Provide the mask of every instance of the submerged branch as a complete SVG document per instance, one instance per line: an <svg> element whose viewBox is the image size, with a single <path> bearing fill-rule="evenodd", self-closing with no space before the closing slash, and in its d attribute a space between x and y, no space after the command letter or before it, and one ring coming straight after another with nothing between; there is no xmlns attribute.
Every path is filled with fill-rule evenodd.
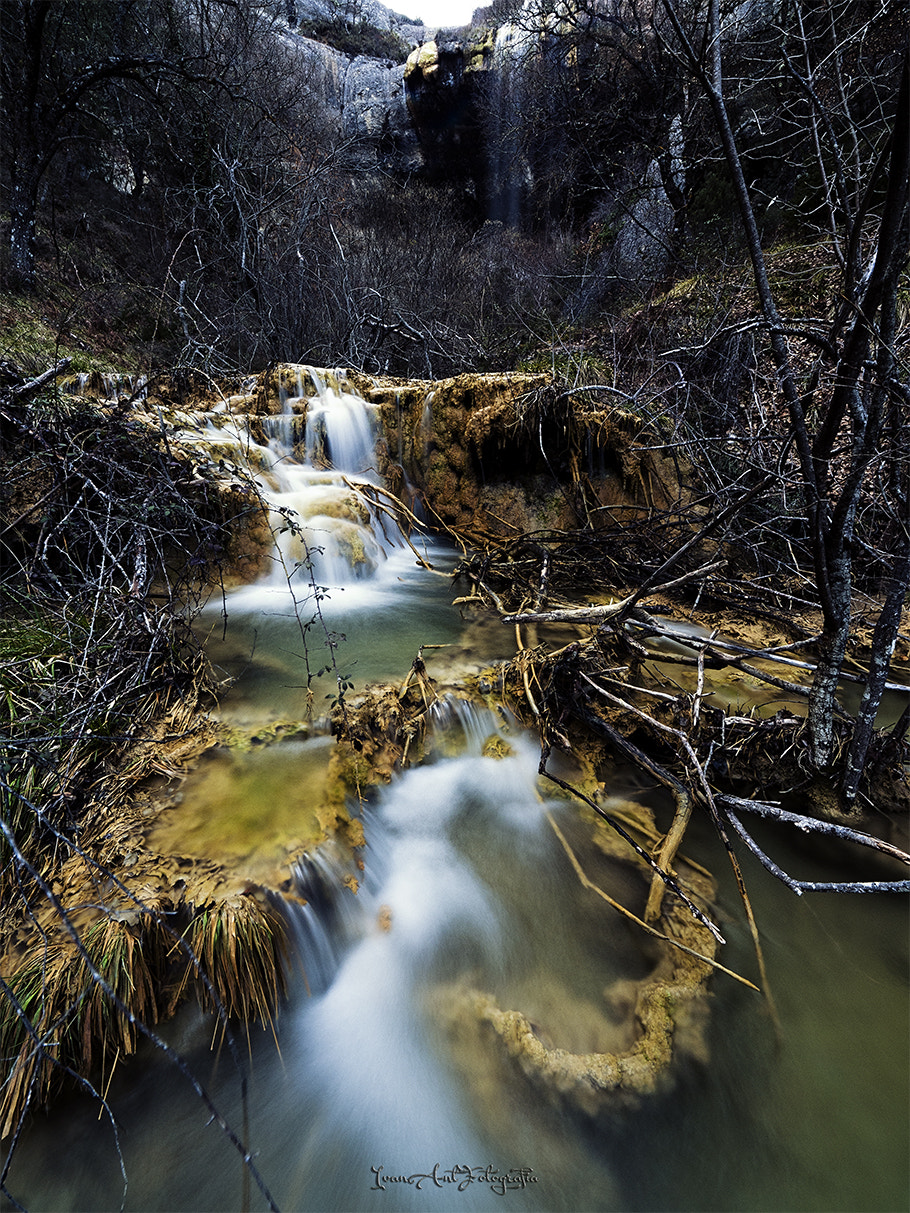
<svg viewBox="0 0 910 1213"><path fill-rule="evenodd" d="M764 867L798 895L808 891L853 893L910 892L910 880L896 881L822 882L797 880L791 877L769 858L747 832L732 811L727 810L726 817L749 848L756 856Z"/></svg>
<svg viewBox="0 0 910 1213"><path fill-rule="evenodd" d="M713 637L705 638L679 631L671 625L662 625L652 618L643 621L632 618L628 622L630 627L646 630L649 635L656 635L676 642L713 658L722 665L740 669L755 677L778 687L805 696L812 687L786 681L746 663L747 658L764 660L802 670L814 675L818 669L815 664L779 655L780 646L758 649ZM840 680L862 685L867 681L867 674L853 674L842 669L838 676ZM910 685L888 681L884 689L898 693L910 693ZM685 664L695 664L697 659L682 655L660 655L660 660L673 660ZM811 642L805 639L801 644Z"/></svg>
<svg viewBox="0 0 910 1213"><path fill-rule="evenodd" d="M842 882L801 881L790 876L768 857L746 830L736 816L733 809L752 812L762 817L791 825L803 832L831 835L875 850L910 866L910 854L870 835L833 822L819 820L790 812L768 803L718 793L717 799L725 807L725 815L742 839L766 868L797 895L810 891L863 893L872 892L910 892L910 880Z"/></svg>
<svg viewBox="0 0 910 1213"><path fill-rule="evenodd" d="M684 892L675 878L663 870L653 858L634 839L616 818L584 793L569 783L554 775L546 769L546 753L541 758L539 773L566 792L576 797L591 808L617 832L664 883L684 904L695 919L708 929L718 942L722 944L726 942L717 927L691 900Z"/></svg>
<svg viewBox="0 0 910 1213"><path fill-rule="evenodd" d="M561 831L551 814L547 812L546 817L564 850L581 884L600 897L619 913L640 927L651 936L669 944L690 956L722 972L759 993L760 992L753 982L709 957L692 949L655 928L647 921L640 918L607 894L586 875L574 851Z"/></svg>

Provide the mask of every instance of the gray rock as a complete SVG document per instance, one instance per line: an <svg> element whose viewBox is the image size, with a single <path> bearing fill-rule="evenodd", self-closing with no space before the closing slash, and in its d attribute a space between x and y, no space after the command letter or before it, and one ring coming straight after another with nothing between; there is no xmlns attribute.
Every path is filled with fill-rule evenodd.
<svg viewBox="0 0 910 1213"><path fill-rule="evenodd" d="M345 137L354 141L361 150L358 159L380 161L396 171L409 171L420 167L421 159L418 143L410 121L405 99L404 64L395 65L361 55L349 64L344 80L342 107L342 122Z"/></svg>
<svg viewBox="0 0 910 1213"><path fill-rule="evenodd" d="M675 213L663 185L658 163L654 159L648 166L638 198L633 202L617 237L612 253L613 271L616 277L630 282L651 283L657 281L665 274L671 256L675 221Z"/></svg>

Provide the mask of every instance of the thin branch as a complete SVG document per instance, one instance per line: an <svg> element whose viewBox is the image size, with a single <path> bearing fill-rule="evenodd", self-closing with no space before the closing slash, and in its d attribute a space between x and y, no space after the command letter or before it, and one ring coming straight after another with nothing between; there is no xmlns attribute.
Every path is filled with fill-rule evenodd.
<svg viewBox="0 0 910 1213"><path fill-rule="evenodd" d="M640 927L651 936L669 944L690 956L722 972L759 993L760 991L752 982L712 959L692 949L653 927L650 923L638 917L611 897L591 880L584 871L574 851L559 828L551 813L547 812L546 817L563 848L581 884L600 897L619 913Z"/></svg>

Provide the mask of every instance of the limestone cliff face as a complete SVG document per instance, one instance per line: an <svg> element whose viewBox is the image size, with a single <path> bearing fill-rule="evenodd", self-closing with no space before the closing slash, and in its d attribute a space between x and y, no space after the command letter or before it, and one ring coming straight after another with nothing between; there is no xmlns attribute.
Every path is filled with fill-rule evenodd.
<svg viewBox="0 0 910 1213"><path fill-rule="evenodd" d="M296 60L302 82L320 98L347 146L343 154L354 168L368 168L375 163L394 173L425 173L436 179L476 180L480 189L488 160L483 144L483 115L489 104L489 81L495 73L496 32L491 30L463 37L450 33L435 34L400 18L375 3L372 17L378 28L396 31L404 44L414 46L406 65L366 55L350 56L329 45L304 36L290 23L279 35ZM328 15L328 8L318 0L307 0L306 6L291 1L294 21Z"/></svg>
<svg viewBox="0 0 910 1213"><path fill-rule="evenodd" d="M405 101L404 82L404 65L396 65L359 55L349 66L345 74L342 104L342 120L345 137L367 145L377 160L398 171L413 171L422 167L422 157L418 140L412 126Z"/></svg>
<svg viewBox="0 0 910 1213"><path fill-rule="evenodd" d="M482 193L489 158L484 145L484 118L488 109L489 83L495 64L495 31L483 31L477 36L463 39L443 34L422 43L408 58L404 74L406 104L428 173L437 179L473 181L476 192Z"/></svg>
<svg viewBox="0 0 910 1213"><path fill-rule="evenodd" d="M343 140L341 154L350 167L364 171L379 165L393 172L408 173L422 170L423 159L417 135L413 128L405 98L404 65L362 55L353 58L332 47L288 30L282 33L283 40L293 52L301 80L323 103L326 118L336 124L339 137Z"/></svg>

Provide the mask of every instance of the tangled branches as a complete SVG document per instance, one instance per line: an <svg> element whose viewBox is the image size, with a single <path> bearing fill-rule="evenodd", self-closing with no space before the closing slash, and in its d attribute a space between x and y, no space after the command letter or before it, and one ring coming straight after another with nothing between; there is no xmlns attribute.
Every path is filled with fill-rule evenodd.
<svg viewBox="0 0 910 1213"><path fill-rule="evenodd" d="M202 664L188 625L210 567L225 547L224 522L215 490L195 471L117 413L63 398L39 397L26 405L9 398L0 417L4 477L0 495L2 557L4 565L2 642L4 663L5 778L14 802L5 808L16 819L18 790L41 803L46 822L67 835L78 829L87 809L92 788L130 740L143 734L181 695L197 695L202 686ZM27 816L15 834L38 845L42 831Z"/></svg>
<svg viewBox="0 0 910 1213"><path fill-rule="evenodd" d="M472 584L470 600L495 606L502 622L515 628L519 652L502 677L510 704L539 729L542 749L541 773L575 795L621 832L597 800L559 779L548 769L551 751L589 749L630 762L669 793L675 807L672 824L647 858L654 876L644 919L657 920L667 891L686 900L673 877L673 864L695 807L707 814L731 859L763 968L757 932L734 843L744 843L764 867L796 894L813 891L861 893L910 890L899 865L910 865L910 856L867 831L855 812L851 821L813 768L806 732L806 706L816 662L811 612L796 621L775 615L766 598L751 618L739 612L740 639L718 634L717 600L728 600L729 569L720 549L689 543L640 571L639 586L605 595L610 570L600 558L599 536L576 535L554 543L555 536L527 536L464 561L461 571ZM790 876L765 852L740 819L748 812L811 835L830 835L878 854L892 869L873 879L802 881ZM864 785L868 804L906 808L907 794L903 764L906 711L889 733L880 733L870 754ZM841 756L848 752L853 724L846 709L839 709L835 724ZM693 598L715 607L710 628L693 623ZM578 585L599 594L601 601L578 605ZM859 668L842 673L845 687L865 680ZM887 684L897 697L910 693L904 681ZM755 615L772 616L772 626L755 624ZM702 526L691 533L700 541L709 528ZM815 816L801 810L808 800Z"/></svg>

